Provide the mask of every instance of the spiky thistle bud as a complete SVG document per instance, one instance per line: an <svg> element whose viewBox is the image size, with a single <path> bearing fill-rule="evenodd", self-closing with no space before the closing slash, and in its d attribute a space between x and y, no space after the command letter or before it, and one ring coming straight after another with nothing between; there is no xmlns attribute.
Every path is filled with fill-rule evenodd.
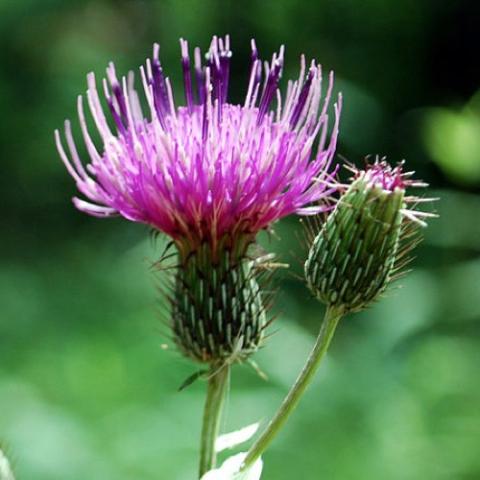
<svg viewBox="0 0 480 480"><path fill-rule="evenodd" d="M407 208L409 204L434 200L407 196L405 188L427 186L422 182L411 180L412 172L403 172L403 162L394 167L390 166L385 160L377 158L373 164L367 164L364 170L358 170L349 166L354 175L351 183L347 188L318 234L313 240L305 266L305 274L308 286L319 300L346 313L363 309L379 297L405 263L406 254L413 248L418 240L417 227L426 225L422 218L434 215Z"/></svg>

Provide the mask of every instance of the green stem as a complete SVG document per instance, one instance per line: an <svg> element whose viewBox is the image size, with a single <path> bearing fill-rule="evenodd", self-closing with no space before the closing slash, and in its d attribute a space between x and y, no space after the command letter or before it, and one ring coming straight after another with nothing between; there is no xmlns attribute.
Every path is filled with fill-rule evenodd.
<svg viewBox="0 0 480 480"><path fill-rule="evenodd" d="M327 308L323 322L320 331L313 349L307 361L298 377L275 415L266 428L248 452L240 471L244 471L253 465L270 444L296 407L318 368L324 355L328 348L337 326L340 319L343 315L342 311L337 310L333 308Z"/></svg>
<svg viewBox="0 0 480 480"><path fill-rule="evenodd" d="M208 381L207 394L204 410L201 438L200 462L199 473L200 478L208 471L215 467L216 461L215 441L218 435L225 397L227 393L230 368L226 363L220 366L216 365L211 367L210 374Z"/></svg>

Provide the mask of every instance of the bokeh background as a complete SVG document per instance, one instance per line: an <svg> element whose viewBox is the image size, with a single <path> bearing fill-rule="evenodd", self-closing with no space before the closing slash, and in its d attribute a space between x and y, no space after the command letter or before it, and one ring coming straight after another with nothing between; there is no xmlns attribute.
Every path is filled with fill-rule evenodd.
<svg viewBox="0 0 480 480"><path fill-rule="evenodd" d="M69 201L76 190L55 152L52 133L67 117L75 119L76 96L85 91L85 74L92 70L102 76L107 62L114 59L121 73L138 67L150 53L153 41L161 42L163 62L175 85L181 80L178 37L207 48L211 35L231 33L234 50L231 99L239 102L247 83L249 40L254 36L265 59L283 42L287 47L285 78L296 75L301 52L336 71L337 87L345 95L338 152L359 165L366 154L385 153L393 162L407 157L409 166L432 185L429 195L442 197L436 208L441 217L431 222L414 262L414 271L371 310L343 321L321 372L293 418L265 456L264 480L302 479L473 480L480 478L480 188L480 113L479 2L426 0L246 1L210 0L132 1L1 0L0 5L0 143L1 155L0 200L0 440L13 461L18 480L191 480L195 477L204 383L198 382L179 394L177 387L198 368L164 345L161 319L168 313L155 288L159 280L150 267L160 254L163 240L153 241L146 227L121 220L97 220L77 212ZM246 365L234 369L225 431L259 420L265 421L280 402L307 354L322 317L322 307L311 299L295 272L300 272L302 226L295 217L279 223L276 237L262 239L263 246L293 266L277 274L276 320L268 346L255 358L270 380L265 383Z"/></svg>

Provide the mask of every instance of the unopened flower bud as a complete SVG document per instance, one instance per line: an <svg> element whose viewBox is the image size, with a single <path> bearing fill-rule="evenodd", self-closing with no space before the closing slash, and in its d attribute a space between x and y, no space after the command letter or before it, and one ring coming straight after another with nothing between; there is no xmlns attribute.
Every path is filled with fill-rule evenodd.
<svg viewBox="0 0 480 480"><path fill-rule="evenodd" d="M328 306L332 306L347 312L361 310L376 300L387 287L397 271L404 256L413 246L412 228L416 225L426 225L421 218L433 215L407 209L409 203L425 200L406 196L406 188L410 186L425 186L425 184L411 180L411 172L403 173L401 164L392 168L386 161L377 159L375 163L359 171L353 169L354 177L350 184L318 234L313 240L305 266L305 274L308 286L317 298Z"/></svg>

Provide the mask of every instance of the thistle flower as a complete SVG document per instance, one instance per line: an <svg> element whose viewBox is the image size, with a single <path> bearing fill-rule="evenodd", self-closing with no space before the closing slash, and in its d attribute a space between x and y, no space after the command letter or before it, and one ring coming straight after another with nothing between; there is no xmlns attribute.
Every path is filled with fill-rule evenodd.
<svg viewBox="0 0 480 480"><path fill-rule="evenodd" d="M159 46L154 44L153 55L140 70L148 114L144 115L139 96L134 86L134 73L118 80L113 62L109 64L102 86L112 122L107 122L93 72L88 75L87 103L102 141L101 149L95 145L89 133L82 96L78 97L78 113L83 136L91 161L85 168L79 157L69 121L65 121L65 135L70 155L64 150L59 132L55 132L57 148L66 167L87 200L74 197L74 204L81 211L100 218L118 214L130 220L146 224L171 237L178 250L179 266L176 276L172 321L176 342L186 354L198 360L208 362L231 355L234 351L247 353L258 348L265 323L265 311L255 276L255 268L247 252L257 233L289 213L314 214L326 209L321 200L331 194L332 162L337 141L341 99L334 105L335 117L332 128L327 111L334 85L332 72L322 101L322 68L313 61L307 69L303 56L298 80L289 82L284 102L278 88L283 66L284 48L262 67L254 41L247 93L242 105L228 103L228 92L231 51L229 37L213 38L204 63L199 47L194 50L193 69L187 42L180 39L184 82L185 105L176 107L170 80L165 76L159 57ZM269 109L276 98L276 110Z"/></svg>
<svg viewBox="0 0 480 480"><path fill-rule="evenodd" d="M353 167L348 167L354 173L352 182L341 197L335 209L329 216L322 229L314 239L305 266L305 274L309 288L323 303L344 313L363 309L377 299L408 260L407 255L418 242L417 229L426 226L425 218L435 215L408 208L421 202L435 200L406 195L406 189L412 187L424 187L428 185L411 178L414 172L403 172L403 162L394 167L390 166L385 160L377 158L373 164L367 164L364 170L358 170Z"/></svg>

